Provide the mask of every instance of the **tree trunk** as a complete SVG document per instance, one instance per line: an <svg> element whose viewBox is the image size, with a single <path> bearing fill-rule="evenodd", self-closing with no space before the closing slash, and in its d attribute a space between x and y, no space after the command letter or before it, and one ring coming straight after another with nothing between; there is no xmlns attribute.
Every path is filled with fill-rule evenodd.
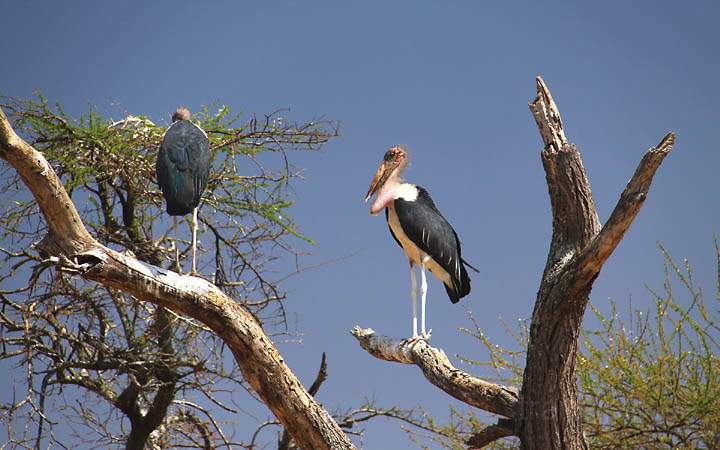
<svg viewBox="0 0 720 450"><path fill-rule="evenodd" d="M560 114L543 80L537 77L537 98L529 105L537 123L545 146L541 154L551 202L553 221L553 233L548 257L532 317L525 369L520 397L520 409L515 421L516 430L524 449L587 449L587 444L583 436L581 411L578 405L578 395L575 368L581 326L592 285L604 263L619 243L644 202L654 174L674 143L674 134L668 134L655 149L650 150L641 161L609 219L601 229L587 176L579 152L565 137Z"/></svg>

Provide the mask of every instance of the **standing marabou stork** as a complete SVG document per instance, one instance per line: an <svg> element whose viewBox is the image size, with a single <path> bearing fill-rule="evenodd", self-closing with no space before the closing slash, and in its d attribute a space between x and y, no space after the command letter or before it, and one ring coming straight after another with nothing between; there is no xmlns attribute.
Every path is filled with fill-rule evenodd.
<svg viewBox="0 0 720 450"><path fill-rule="evenodd" d="M470 292L470 281L465 266L478 270L462 259L459 239L455 231L439 211L426 190L419 186L403 182L400 177L408 162L408 152L401 146L394 146L388 150L372 181L365 200L366 202L377 192L376 198L370 209L370 215L378 215L384 208L391 235L402 248L409 259L411 276L411 293L413 320L413 339L420 337L427 339L431 335L425 331L425 311L427 287L425 272L426 267L442 282L452 303L456 303ZM421 267L421 336L417 332L417 285L415 271L416 266Z"/></svg>
<svg viewBox="0 0 720 450"><path fill-rule="evenodd" d="M166 201L166 212L173 217L173 224L177 235L177 229L178 225L177 216L184 216L192 211L192 259L191 274L196 274L197 220L197 208L208 181L211 159L208 137L204 130L197 125L190 121L191 113L187 108L179 107L172 116L173 123L166 132L159 150L156 163L156 172L159 185ZM176 239L175 246L176 256L176 264L179 271L179 252Z"/></svg>

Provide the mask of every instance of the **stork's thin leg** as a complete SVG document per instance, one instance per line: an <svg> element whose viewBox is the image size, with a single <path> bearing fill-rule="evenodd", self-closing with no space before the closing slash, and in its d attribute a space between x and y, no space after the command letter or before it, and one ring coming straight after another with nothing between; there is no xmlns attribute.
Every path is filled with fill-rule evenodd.
<svg viewBox="0 0 720 450"><path fill-rule="evenodd" d="M418 331L417 308L417 293L416 270L414 264L411 263L410 266L411 290L412 314L412 328L413 330L412 335L413 339L418 337L417 329Z"/></svg>
<svg viewBox="0 0 720 450"><path fill-rule="evenodd" d="M179 237L178 224L178 220L177 216L173 216L173 227L175 231L175 239L174 243L175 251L175 267L177 272L180 273L181 269L179 259Z"/></svg>
<svg viewBox="0 0 720 450"><path fill-rule="evenodd" d="M196 274L196 259L197 237L197 212L198 208L197 207L193 209L192 226L192 257L191 274Z"/></svg>
<svg viewBox="0 0 720 450"><path fill-rule="evenodd" d="M421 295L421 337L428 337L426 330L425 312L426 308L426 304L427 284L424 264L421 264L421 289L420 287Z"/></svg>

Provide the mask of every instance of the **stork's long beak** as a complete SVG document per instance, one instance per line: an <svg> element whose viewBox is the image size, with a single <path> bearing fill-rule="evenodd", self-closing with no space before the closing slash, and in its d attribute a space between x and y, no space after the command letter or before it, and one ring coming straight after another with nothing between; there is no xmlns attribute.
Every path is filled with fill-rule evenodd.
<svg viewBox="0 0 720 450"><path fill-rule="evenodd" d="M390 175L393 170L387 166L385 162L382 162L375 174L373 178L365 199L366 203L378 189L383 185Z"/></svg>

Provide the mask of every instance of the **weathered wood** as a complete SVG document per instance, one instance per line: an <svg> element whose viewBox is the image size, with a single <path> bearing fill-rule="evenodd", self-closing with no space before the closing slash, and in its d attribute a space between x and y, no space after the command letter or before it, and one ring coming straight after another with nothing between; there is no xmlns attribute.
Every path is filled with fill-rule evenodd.
<svg viewBox="0 0 720 450"><path fill-rule="evenodd" d="M657 146L646 153L639 164L633 176L627 185L609 218L598 234L576 259L574 270L578 270L578 284L588 283L597 276L602 266L615 249L638 213L646 198L655 173L664 159L669 153L675 141L674 133L668 133Z"/></svg>
<svg viewBox="0 0 720 450"><path fill-rule="evenodd" d="M32 192L48 224L50 232L46 238L46 247L53 246L68 254L82 251L91 248L96 242L86 229L78 212L56 174L43 155L18 136L14 131L3 110L0 107L0 157L8 162L17 172L25 184Z"/></svg>
<svg viewBox="0 0 720 450"><path fill-rule="evenodd" d="M128 293L137 298L194 318L205 324L226 342L233 354L245 379L287 430L295 442L303 449L350 449L354 446L327 412L304 388L252 315L238 303L209 282L201 278L185 276L147 264L103 246L88 233L72 201L47 160L14 132L4 112L0 108L0 157L8 162L18 173L37 201L49 227L49 234L37 247L62 270Z"/></svg>
<svg viewBox="0 0 720 450"><path fill-rule="evenodd" d="M533 312L522 388L519 414L514 421L524 449L581 449L588 448L582 433L581 414L577 401L578 396L575 369L580 329L592 286L604 263L619 243L641 207L649 189L654 173L675 142L672 133L667 135L656 149L652 149L646 154L622 195L611 217L601 230L590 187L580 154L575 147L566 140L559 111L547 87L541 78L537 77L537 97L529 106L535 118L545 146L541 153L552 208L553 234L547 261Z"/></svg>
<svg viewBox="0 0 720 450"><path fill-rule="evenodd" d="M361 347L377 358L393 362L416 365L421 369L424 375L430 382L458 400L481 409L510 418L515 417L518 400L518 394L514 389L482 380L454 367L441 349L431 347L426 340L420 339L413 341L404 340L400 341L384 336L377 336L372 329L363 329L357 326L350 332L358 341Z"/></svg>

